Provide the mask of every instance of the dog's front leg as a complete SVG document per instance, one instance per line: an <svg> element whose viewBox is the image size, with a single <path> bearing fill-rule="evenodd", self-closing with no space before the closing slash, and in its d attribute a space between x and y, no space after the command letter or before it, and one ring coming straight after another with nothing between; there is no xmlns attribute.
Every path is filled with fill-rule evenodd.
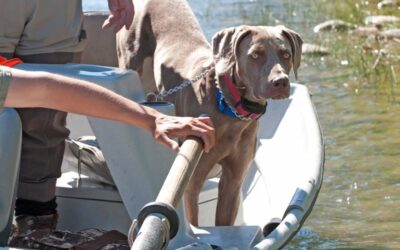
<svg viewBox="0 0 400 250"><path fill-rule="evenodd" d="M218 198L216 214L215 221L215 226L226 226L233 225L235 221L239 209L240 203L240 196L242 184L246 175L249 165L252 159L253 154L244 155L236 156L222 162L222 174L219 183Z"/></svg>
<svg viewBox="0 0 400 250"><path fill-rule="evenodd" d="M189 222L194 226L198 226L198 200L200 192L207 177L209 173L216 163L217 155L215 152L211 152L208 154L204 154L200 160L196 168L186 189L184 199L186 216Z"/></svg>

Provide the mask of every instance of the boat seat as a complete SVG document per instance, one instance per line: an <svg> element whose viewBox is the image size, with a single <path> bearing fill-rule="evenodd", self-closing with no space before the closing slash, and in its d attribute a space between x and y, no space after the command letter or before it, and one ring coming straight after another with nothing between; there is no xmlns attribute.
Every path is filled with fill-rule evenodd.
<svg viewBox="0 0 400 250"><path fill-rule="evenodd" d="M21 145L21 126L19 118L15 110L7 108L0 110L0 186L0 246L6 246L9 235L12 218L16 192L16 185L18 176Z"/></svg>

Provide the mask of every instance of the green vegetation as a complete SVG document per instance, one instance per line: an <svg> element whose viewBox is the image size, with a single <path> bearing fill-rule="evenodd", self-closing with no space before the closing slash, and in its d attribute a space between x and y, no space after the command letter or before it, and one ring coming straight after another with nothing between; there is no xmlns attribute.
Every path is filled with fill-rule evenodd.
<svg viewBox="0 0 400 250"><path fill-rule="evenodd" d="M400 22L383 22L377 25L380 31L374 32L365 32L365 34L360 34L355 30L344 33L335 32L318 34L313 40L318 43L330 48L333 61L339 65L344 63L349 65L347 71L351 76L350 81L354 84L371 84L388 87L392 87L400 83L400 43L400 39L387 37L383 35L382 31L390 29L400 28ZM365 23L366 16L381 15L400 17L400 8L394 5L382 8L378 8L379 1L374 0L370 1L339 0L319 2L319 10L325 14L325 19L339 19L354 24L356 28L365 27L373 27L374 25Z"/></svg>

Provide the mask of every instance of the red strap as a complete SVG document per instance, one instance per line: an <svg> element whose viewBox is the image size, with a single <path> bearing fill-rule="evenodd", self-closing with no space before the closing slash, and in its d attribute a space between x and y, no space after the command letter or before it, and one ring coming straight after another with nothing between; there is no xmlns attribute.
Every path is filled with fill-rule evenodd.
<svg viewBox="0 0 400 250"><path fill-rule="evenodd" d="M239 102L241 98L240 99L240 94L233 83L230 78L226 73L224 76L224 81L227 86L235 104Z"/></svg>
<svg viewBox="0 0 400 250"><path fill-rule="evenodd" d="M241 101L241 97L239 92L228 75L226 73L224 76L224 82L228 88L229 91L231 95L236 106L235 107L237 113L243 116L248 117L252 119L258 119L262 114L255 113L251 113L245 110L242 105Z"/></svg>
<svg viewBox="0 0 400 250"><path fill-rule="evenodd" d="M16 65L23 63L21 59L17 58L13 58L8 60L5 58L1 56L0 57L0 64L1 66L14 67Z"/></svg>

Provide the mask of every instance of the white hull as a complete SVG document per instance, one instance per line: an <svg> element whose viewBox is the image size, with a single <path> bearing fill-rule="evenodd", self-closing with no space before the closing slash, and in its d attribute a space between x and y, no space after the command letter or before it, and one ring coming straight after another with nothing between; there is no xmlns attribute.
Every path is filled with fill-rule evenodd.
<svg viewBox="0 0 400 250"><path fill-rule="evenodd" d="M267 114L261 118L261 123L256 156L243 186L240 212L234 227L212 227L217 195L218 179L212 179L207 182L200 198L200 228L191 227L186 220L181 204L178 210L180 226L177 236L170 242L169 249L175 249L196 242L204 242L219 246L225 249L232 247L240 249L278 249L287 243L295 234L311 211L321 185L324 155L324 149L320 129L307 88L298 84L291 84L291 97L286 100L269 102ZM87 179L83 180L80 186L77 185L76 161L67 150L63 165L64 174L58 183L57 192L60 216L59 228L74 231L91 227L120 230L126 234L132 219L136 218L142 206L155 199L174 158L172 153L154 142L151 136L140 130L119 123L80 116L71 116L69 120L73 137L95 133L119 191L112 187ZM144 96L136 73L129 71L119 71L112 68L86 65L43 65L23 64L17 67L29 70L44 70L90 80L140 102ZM12 161L11 155L0 154L2 177L7 174L12 177L0 182L5 192L0 193L1 204L11 204L11 196L6 194L12 193L16 174L15 167L18 153ZM17 117L11 109L0 114L0 131L7 131L7 136L13 133L19 136L20 130ZM273 231L264 237L261 230L273 218L280 218L283 222ZM1 208L0 231L8 223L11 205L3 206ZM173 113L173 105L154 105L154 107L169 113ZM1 150L5 149L4 145L9 145L12 139L2 136ZM13 140L17 142L13 147L17 153L19 140ZM7 166L2 164L11 161Z"/></svg>

